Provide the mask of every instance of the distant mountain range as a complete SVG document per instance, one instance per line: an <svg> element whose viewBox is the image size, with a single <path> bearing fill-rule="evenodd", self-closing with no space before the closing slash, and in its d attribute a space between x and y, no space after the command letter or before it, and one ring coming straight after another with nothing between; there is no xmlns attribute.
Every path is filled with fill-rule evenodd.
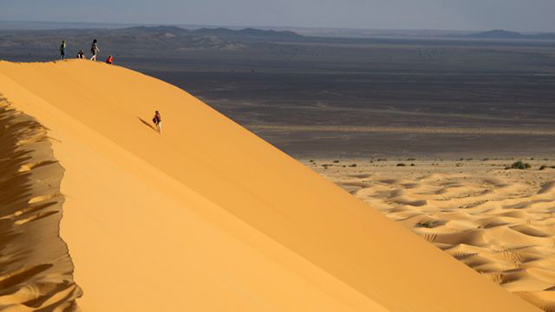
<svg viewBox="0 0 555 312"><path fill-rule="evenodd" d="M555 39L555 33L528 34L524 34L517 32L502 30L492 30L490 31L483 32L467 35L466 37L470 38L491 39L547 39L545 40Z"/></svg>
<svg viewBox="0 0 555 312"><path fill-rule="evenodd" d="M132 27L124 29L125 31L132 32L155 33L159 33L163 32L175 35L189 35L212 36L228 39L262 39L266 40L271 39L281 39L292 40L304 37L292 31L286 31L264 30L252 28L247 28L239 30L235 30L226 28L203 28L191 30L182 28L175 26L161 26L151 27L139 26L137 27Z"/></svg>
<svg viewBox="0 0 555 312"><path fill-rule="evenodd" d="M290 31L263 30L250 28L235 30L223 28L213 28L187 29L175 26L157 26L151 27L139 26L125 28L113 29L74 29L18 31L16 36L9 30L0 31L0 48L13 50L18 49L52 49L62 38L68 42L68 50L77 47L86 51L92 38L97 38L101 46L116 53L129 54L148 54L156 51L157 47L163 46L166 51L173 51L177 53L188 50L221 50L230 51L247 49L250 43L271 42L284 42L301 41L304 37Z"/></svg>
<svg viewBox="0 0 555 312"><path fill-rule="evenodd" d="M297 39L303 37L294 32L290 31L261 30L260 29L248 28L240 30L234 30L223 28L209 29L211 28L204 28L192 31L198 34L211 35L215 35L225 37L239 37L262 38L266 39L270 38L277 39Z"/></svg>
<svg viewBox="0 0 555 312"><path fill-rule="evenodd" d="M67 50L69 54L76 54L80 50L88 52L92 39L97 38L103 53L108 51L115 56L123 55L130 56L147 56L156 55L163 48L165 55L181 55L190 51L242 51L250 49L258 49L264 47L266 52L271 51L279 55L295 55L299 52L291 48L293 44L302 42L351 43L358 43L368 40L387 42L391 42L395 37L383 39L370 37L364 38L345 38L304 36L289 30L276 30L248 28L242 29L216 28L199 28L189 29L176 26L134 26L126 28L68 29L32 30L0 30L0 52L18 55L33 53L57 53L58 46L62 39L68 43ZM512 40L517 41L527 39L555 40L555 34L525 34L502 30L495 30L486 32L476 33L439 34L439 38L446 39L451 38L481 44L476 40L467 39L482 39L487 40L504 39L508 41L499 40L502 45ZM420 36L411 37L411 40L432 38L425 34Z"/></svg>

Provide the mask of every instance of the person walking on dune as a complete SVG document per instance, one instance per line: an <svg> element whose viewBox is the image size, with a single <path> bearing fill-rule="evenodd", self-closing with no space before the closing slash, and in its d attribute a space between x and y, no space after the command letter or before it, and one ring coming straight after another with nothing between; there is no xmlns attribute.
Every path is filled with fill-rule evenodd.
<svg viewBox="0 0 555 312"><path fill-rule="evenodd" d="M155 111L155 114L153 118L153 122L155 125L157 130L161 135L162 127L162 123L161 116L159 112L160 111Z"/></svg>
<svg viewBox="0 0 555 312"><path fill-rule="evenodd" d="M65 59L65 50L67 45L66 45L65 41L62 41L62 42L59 49L60 55L60 59L63 60Z"/></svg>
<svg viewBox="0 0 555 312"><path fill-rule="evenodd" d="M91 56L90 60L95 61L97 60L97 55L99 51L100 53L100 49L98 48L97 39L94 39L92 44L91 47L92 58Z"/></svg>

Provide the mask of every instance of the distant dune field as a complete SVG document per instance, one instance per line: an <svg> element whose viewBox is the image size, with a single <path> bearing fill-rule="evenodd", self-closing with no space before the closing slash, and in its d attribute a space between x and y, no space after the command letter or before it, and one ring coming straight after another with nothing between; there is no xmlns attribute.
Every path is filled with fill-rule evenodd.
<svg viewBox="0 0 555 312"><path fill-rule="evenodd" d="M373 161L349 160L344 159L340 161L314 161L307 164L336 182L344 188L394 220L398 221L441 249L496 283L547 311L555 310L555 218L555 159L524 160L533 167L527 170L506 170L505 167L515 161L510 159L446 161L428 160Z"/></svg>
<svg viewBox="0 0 555 312"><path fill-rule="evenodd" d="M500 311L526 312L540 310L481 276L473 270L262 140L177 87L124 68L86 61L75 61L52 63L18 63L0 62L0 91L14 109L31 116L46 129L55 159L64 169L59 192L65 197L59 235L67 244L74 267L73 277L84 293L77 303L83 311L415 311L437 312ZM27 292L27 297L12 294L33 287L33 275L20 275L15 284L13 277L24 263L16 262L16 266L1 276L2 281L9 280L20 289L1 290L0 303L6 311L31 310L42 298L40 292ZM52 222L40 232L57 233L36 244L49 247L60 243L56 222ZM165 131L160 136L149 124L155 110L161 110ZM31 265L43 265L49 261L47 255L36 254ZM3 261L17 259L6 246L1 246ZM26 203L30 206L47 199L38 197ZM20 238L32 235L20 226ZM62 264L53 263L52 272L63 269ZM69 295L63 299L69 302L76 297ZM15 200L14 196L6 196L3 201ZM2 206L2 217L10 214ZM27 185L30 193L35 186Z"/></svg>

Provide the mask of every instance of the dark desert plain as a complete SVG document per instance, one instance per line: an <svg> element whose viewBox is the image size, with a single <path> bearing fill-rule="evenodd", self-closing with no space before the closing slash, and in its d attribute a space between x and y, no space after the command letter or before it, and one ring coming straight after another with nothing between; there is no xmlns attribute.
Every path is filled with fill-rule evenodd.
<svg viewBox="0 0 555 312"><path fill-rule="evenodd" d="M36 30L4 30L0 32L0 58L15 61L42 61L56 59L58 41L67 40L70 58L81 48L87 53L92 38L97 38L101 49L100 58L105 59L109 53L115 56L116 64L134 69L181 87L296 158L345 158L408 157L432 159L539 157L547 158L555 154L555 39L520 36L510 37L511 33L497 32L478 34L439 32L380 32L360 38L346 37L304 36L289 31L209 29L188 29L160 26L112 29Z"/></svg>

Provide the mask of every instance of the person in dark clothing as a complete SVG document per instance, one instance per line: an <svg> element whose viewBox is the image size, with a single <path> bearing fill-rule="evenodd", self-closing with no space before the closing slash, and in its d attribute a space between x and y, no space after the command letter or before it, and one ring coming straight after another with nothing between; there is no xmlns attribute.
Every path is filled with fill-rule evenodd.
<svg viewBox="0 0 555 312"><path fill-rule="evenodd" d="M161 133L162 129L162 123L161 116L159 112L160 111L155 111L155 114L153 118L153 122L155 125L158 132Z"/></svg>
<svg viewBox="0 0 555 312"><path fill-rule="evenodd" d="M62 42L59 49L60 54L60 58L62 61L65 57L65 50L67 45L66 45L65 41L62 41Z"/></svg>
<svg viewBox="0 0 555 312"><path fill-rule="evenodd" d="M98 49L97 39L94 39L92 44L91 47L92 58L91 56L90 60L95 61L97 60L98 51L99 53L100 51L99 47Z"/></svg>
<svg viewBox="0 0 555 312"><path fill-rule="evenodd" d="M77 58L80 59L84 59L85 57L83 50L80 50L77 55Z"/></svg>

